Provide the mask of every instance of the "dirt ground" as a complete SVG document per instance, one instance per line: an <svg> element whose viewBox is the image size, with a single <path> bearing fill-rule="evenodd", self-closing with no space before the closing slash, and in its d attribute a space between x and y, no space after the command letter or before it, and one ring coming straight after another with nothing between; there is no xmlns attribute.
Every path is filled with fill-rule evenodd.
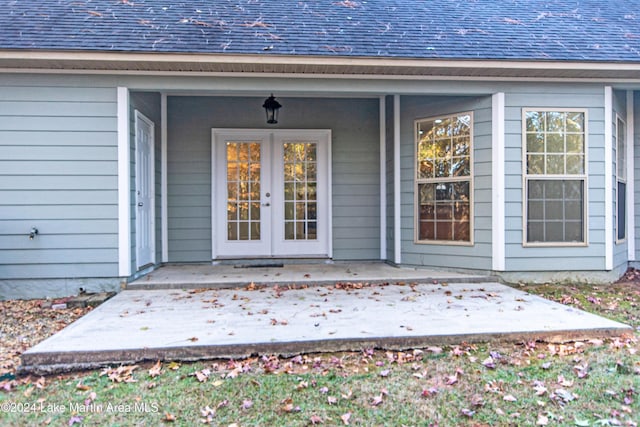
<svg viewBox="0 0 640 427"><path fill-rule="evenodd" d="M20 355L26 350L62 329L92 309L90 308L61 308L61 304L65 303L65 298L52 301L42 300L16 300L0 301L0 380L6 377L14 375L20 363Z"/></svg>

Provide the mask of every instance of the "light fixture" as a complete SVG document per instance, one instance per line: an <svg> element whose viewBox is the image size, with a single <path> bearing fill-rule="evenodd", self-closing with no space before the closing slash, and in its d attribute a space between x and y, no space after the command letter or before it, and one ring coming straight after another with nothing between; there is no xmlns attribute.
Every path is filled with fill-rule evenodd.
<svg viewBox="0 0 640 427"><path fill-rule="evenodd" d="M277 120L278 110L283 106L279 102L275 100L274 94L270 94L272 95L264 101L263 107L266 111L267 123L270 124L274 124L278 123Z"/></svg>

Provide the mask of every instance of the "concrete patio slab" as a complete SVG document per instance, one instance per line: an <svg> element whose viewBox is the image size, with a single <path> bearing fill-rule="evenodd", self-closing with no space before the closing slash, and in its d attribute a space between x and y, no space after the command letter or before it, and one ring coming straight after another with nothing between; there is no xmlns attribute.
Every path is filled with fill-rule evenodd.
<svg viewBox="0 0 640 427"><path fill-rule="evenodd" d="M394 282L398 281L431 283L435 281L453 283L468 282L483 282L495 280L494 276L474 275L420 268L396 267L381 262L357 263L341 262L292 264L290 260L280 266L264 267L270 263L277 264L277 261L259 260L253 263L246 263L232 265L186 264L166 265L127 285L127 289L183 289L204 287L223 288L243 286L249 283L262 284L308 284L318 285L352 281L373 283Z"/></svg>
<svg viewBox="0 0 640 427"><path fill-rule="evenodd" d="M543 340L555 342L618 335L630 330L628 326L534 296L504 285L490 283L433 283L414 285L338 285L288 289L278 286L231 289L153 290L125 290L63 330L24 353L22 357L23 371L41 373L147 360L191 360L217 358L237 358L257 354L289 355L305 352L356 350L367 348L406 349L437 345L496 340Z"/></svg>

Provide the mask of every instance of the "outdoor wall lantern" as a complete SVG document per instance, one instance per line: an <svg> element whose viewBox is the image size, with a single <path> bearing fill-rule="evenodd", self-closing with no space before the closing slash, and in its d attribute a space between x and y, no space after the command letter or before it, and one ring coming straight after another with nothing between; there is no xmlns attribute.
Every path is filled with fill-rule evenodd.
<svg viewBox="0 0 640 427"><path fill-rule="evenodd" d="M272 95L264 101L263 107L266 112L267 124L278 124L277 120L278 110L283 106L279 102L275 100L274 94L270 94Z"/></svg>

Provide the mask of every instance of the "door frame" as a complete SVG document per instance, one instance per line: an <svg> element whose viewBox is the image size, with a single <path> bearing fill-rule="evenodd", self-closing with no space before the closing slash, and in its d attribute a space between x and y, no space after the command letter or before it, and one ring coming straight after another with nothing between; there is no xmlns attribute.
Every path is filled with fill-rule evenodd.
<svg viewBox="0 0 640 427"><path fill-rule="evenodd" d="M148 222L148 226L150 231L149 238L150 251L151 251L149 262L140 263L141 236L140 229L141 219L136 210L135 222L136 226L136 269L138 270L149 265L156 263L156 247L155 224L155 201L156 197L155 192L155 123L139 111L135 109L134 116L135 166L135 193L134 206L138 207L138 203L137 194L142 185L140 174L139 156L140 152L138 141L139 130L141 122L149 127L149 156L150 162L149 175L149 185L150 213Z"/></svg>
<svg viewBox="0 0 640 427"><path fill-rule="evenodd" d="M260 256L248 255L244 258L304 258L313 257L332 258L333 254L332 187L332 151L331 146L332 138L331 129L281 129L259 128L212 128L211 135L212 152L211 165L212 174L211 179L211 213L212 223L211 232L212 260L223 258L242 258L242 256L219 257L217 246L217 238L225 238L218 235L218 220L223 221L216 212L218 207L217 199L219 196L216 191L219 185L218 178L222 176L216 169L219 160L223 153L219 152L219 145L220 137L227 137L231 136L246 137L250 135L261 136L267 135L269 145L272 150L277 135L281 137L294 137L298 136L302 139L308 139L317 138L320 144L326 144L326 163L325 167L326 199L324 214L326 218L324 238L326 243L326 254L319 255L309 254L295 254ZM276 161L272 158L272 165L280 165L282 161ZM276 220L272 217L271 222Z"/></svg>

